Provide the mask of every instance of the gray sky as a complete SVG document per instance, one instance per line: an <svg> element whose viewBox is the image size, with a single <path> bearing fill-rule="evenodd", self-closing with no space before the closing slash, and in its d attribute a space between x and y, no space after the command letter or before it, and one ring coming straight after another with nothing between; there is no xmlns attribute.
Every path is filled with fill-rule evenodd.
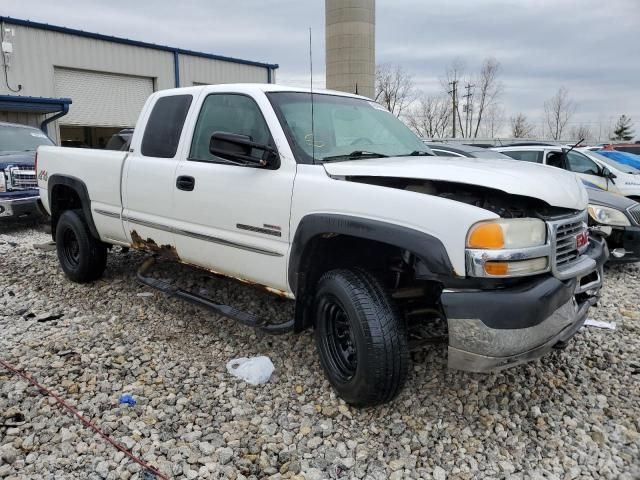
<svg viewBox="0 0 640 480"><path fill-rule="evenodd" d="M572 123L602 122L604 129L622 113L633 116L636 132L640 137L640 0L377 0L376 46L378 63L398 63L411 73L418 88L428 94L439 93L439 81L448 65L455 59L464 60L469 71L476 71L485 57L492 56L500 61L505 88L502 99L508 116L522 111L535 123L542 123L543 102L562 86L567 87L578 108ZM279 64L278 82L291 85L307 85L309 81L308 28L313 28L314 80L318 86L324 85L324 2L320 0L241 0L234 2L215 0L152 1L92 0L3 0L0 14L140 40Z"/></svg>

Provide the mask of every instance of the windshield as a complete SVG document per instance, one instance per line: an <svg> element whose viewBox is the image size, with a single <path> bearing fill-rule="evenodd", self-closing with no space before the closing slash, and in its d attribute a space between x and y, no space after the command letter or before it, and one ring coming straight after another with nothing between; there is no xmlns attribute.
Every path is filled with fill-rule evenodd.
<svg viewBox="0 0 640 480"><path fill-rule="evenodd" d="M52 141L41 131L33 128L26 128L18 126L0 125L0 155L7 154L12 152L35 151L39 145L53 145Z"/></svg>
<svg viewBox="0 0 640 480"><path fill-rule="evenodd" d="M313 127L315 138L312 132L311 111L311 94L299 92L271 92L268 96L278 115L297 156L303 163L393 156L424 155L433 154L416 135L397 118L375 102L356 98L322 94L313 94Z"/></svg>
<svg viewBox="0 0 640 480"><path fill-rule="evenodd" d="M640 170L628 165L623 164L616 161L603 155L599 154L596 152L589 152L588 156L591 156L600 161L607 164L612 167L618 170L626 173L635 174L640 174Z"/></svg>

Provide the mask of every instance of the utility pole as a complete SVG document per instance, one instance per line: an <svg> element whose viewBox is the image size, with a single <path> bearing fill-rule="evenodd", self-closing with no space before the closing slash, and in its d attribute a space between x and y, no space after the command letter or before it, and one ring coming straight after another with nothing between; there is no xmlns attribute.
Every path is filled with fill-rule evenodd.
<svg viewBox="0 0 640 480"><path fill-rule="evenodd" d="M448 83L453 87L448 93L452 95L452 119L453 123L452 132L452 137L456 139L456 123L457 101L457 88L458 80L454 80Z"/></svg>
<svg viewBox="0 0 640 480"><path fill-rule="evenodd" d="M471 89L475 86L468 83L465 86L465 88L467 93L462 97L466 99L466 103L463 108L465 113L465 127L464 136L468 138L471 129L472 121L472 109L471 98L472 96Z"/></svg>

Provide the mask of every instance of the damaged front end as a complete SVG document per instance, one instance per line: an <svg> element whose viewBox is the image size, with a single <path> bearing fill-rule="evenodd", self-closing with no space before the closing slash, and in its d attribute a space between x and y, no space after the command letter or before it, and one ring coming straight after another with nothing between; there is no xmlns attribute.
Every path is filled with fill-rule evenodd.
<svg viewBox="0 0 640 480"><path fill-rule="evenodd" d="M375 177L350 177L344 179L436 196L478 207L496 213L500 218L481 222L471 226L466 242L465 276L435 277L419 257L408 261L416 281L436 282L441 288L438 297L431 297L446 326L448 337L448 364L450 368L476 372L488 372L520 364L540 357L555 347L560 349L580 328L586 319L588 308L597 302L602 284L602 268L609 255L606 243L596 232L589 233L586 210L553 206L539 198L517 195L490 188L453 182ZM406 315L411 330L411 315Z"/></svg>
<svg viewBox="0 0 640 480"><path fill-rule="evenodd" d="M521 282L499 288L492 288L490 282L477 289L448 288L443 291L441 300L447 319L449 333L448 362L450 368L479 372L486 372L517 365L540 357L555 347L560 349L580 328L586 319L588 308L597 302L602 284L602 268L609 255L605 241L598 235L588 235L585 212L576 215L546 220L547 234L545 244L534 247L496 250L467 249L468 275L487 279L493 270L487 265L527 262L534 258L541 259L538 263L540 270L524 276Z"/></svg>

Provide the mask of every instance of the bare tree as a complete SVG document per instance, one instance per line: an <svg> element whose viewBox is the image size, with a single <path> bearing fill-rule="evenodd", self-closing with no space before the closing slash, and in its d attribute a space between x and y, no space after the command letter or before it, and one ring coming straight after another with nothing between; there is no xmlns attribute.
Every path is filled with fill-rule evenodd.
<svg viewBox="0 0 640 480"><path fill-rule="evenodd" d="M497 79L500 71L500 63L494 58L488 58L484 60L479 76L475 81L475 89L476 93L474 95L477 99L477 103L474 107L474 112L477 112L476 124L473 133L473 137L476 138L483 120L486 110L494 105L504 88L503 84Z"/></svg>
<svg viewBox="0 0 640 480"><path fill-rule="evenodd" d="M445 136L451 120L451 105L449 99L444 96L422 96L417 103L409 112L406 116L409 126L420 136L426 138L440 138Z"/></svg>
<svg viewBox="0 0 640 480"><path fill-rule="evenodd" d="M568 89L561 86L555 95L544 103L545 117L546 123L549 128L551 137L555 140L561 139L563 133L570 119L575 112L576 108L575 102L569 98L569 93Z"/></svg>
<svg viewBox="0 0 640 480"><path fill-rule="evenodd" d="M452 106L455 102L455 121L457 131L461 132L462 136L468 138L477 138L490 109L497 104L504 87L498 78L500 71L500 63L494 58L486 58L483 62L480 72L477 76L471 76L466 73L465 63L460 59L455 59L446 70L446 75L441 81L443 89L449 96ZM497 120L496 114L498 110L493 110L493 120ZM497 126L494 121L493 128L488 129L495 131ZM464 109L464 122L461 114ZM455 101L453 97L455 91Z"/></svg>
<svg viewBox="0 0 640 480"><path fill-rule="evenodd" d="M588 125L582 124L575 126L571 129L570 134L570 138L575 141L584 140L588 141L592 140L594 136L590 126Z"/></svg>
<svg viewBox="0 0 640 480"><path fill-rule="evenodd" d="M487 108L484 117L481 128L481 134L483 137L494 138L498 135L505 121L505 110L500 104L493 104Z"/></svg>
<svg viewBox="0 0 640 480"><path fill-rule="evenodd" d="M384 64L376 67L376 89L375 100L387 108L390 112L399 117L412 101L414 85L412 76L409 74L399 65Z"/></svg>
<svg viewBox="0 0 640 480"><path fill-rule="evenodd" d="M536 126L530 124L527 118L524 114L520 113L514 117L511 117L510 120L512 132L511 134L513 138L525 138L532 135Z"/></svg>

